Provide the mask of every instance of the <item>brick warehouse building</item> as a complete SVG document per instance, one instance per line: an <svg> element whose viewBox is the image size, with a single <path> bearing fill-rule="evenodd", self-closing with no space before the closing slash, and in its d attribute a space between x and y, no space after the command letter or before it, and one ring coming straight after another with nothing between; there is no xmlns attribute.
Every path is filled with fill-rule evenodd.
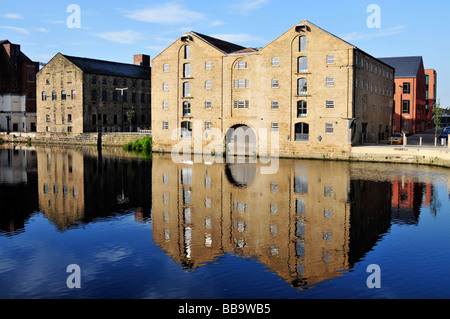
<svg viewBox="0 0 450 319"><path fill-rule="evenodd" d="M151 124L150 97L151 76L150 57L146 55L134 55L134 65L69 56L58 53L37 75L37 91L39 96L37 106L37 131L41 137L73 137L81 133L94 132L130 132L130 123L126 112L134 108L135 116L131 124L131 132L139 129L149 129Z"/></svg>
<svg viewBox="0 0 450 319"><path fill-rule="evenodd" d="M303 21L293 27L266 46L260 49L247 48L195 32L188 32L152 60L152 132L155 151L171 151L177 143L185 144L197 153L211 146L211 140L218 141L219 148L231 140L225 137L233 129L242 127L254 135L261 129L279 133L279 150L281 156L308 156L327 153L348 153L353 145L358 145L364 142L376 142L387 137L390 131L393 102L394 68L362 51L350 44L307 21ZM194 125L201 126L201 136L196 135ZM221 132L213 140L213 130Z"/></svg>
<svg viewBox="0 0 450 319"><path fill-rule="evenodd" d="M36 131L36 74L39 70L39 63L31 61L21 50L20 45L14 44L7 40L0 41L0 131L30 132Z"/></svg>
<svg viewBox="0 0 450 319"><path fill-rule="evenodd" d="M393 119L393 132L416 133L421 132L428 128L428 118L426 108L426 79L423 60L421 56L412 56L408 57L395 57L381 58L379 59L395 68L395 111Z"/></svg>
<svg viewBox="0 0 450 319"><path fill-rule="evenodd" d="M426 83L426 111L428 127L426 128L430 128L434 126L434 123L432 118L433 114L433 109L437 102L437 74L436 70L432 69L425 69Z"/></svg>

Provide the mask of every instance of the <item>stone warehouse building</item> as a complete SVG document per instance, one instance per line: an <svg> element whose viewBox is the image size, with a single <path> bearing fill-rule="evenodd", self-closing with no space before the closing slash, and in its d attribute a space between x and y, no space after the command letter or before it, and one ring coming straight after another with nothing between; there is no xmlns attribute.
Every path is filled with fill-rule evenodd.
<svg viewBox="0 0 450 319"><path fill-rule="evenodd" d="M151 124L150 97L151 76L150 57L145 55L134 55L134 65L69 56L58 53L37 75L37 91L39 96L37 106L37 131L41 137L66 137L70 138L82 133L91 132L123 132L134 131L138 128L149 129ZM133 108L135 115L130 124L126 113Z"/></svg>
<svg viewBox="0 0 450 319"><path fill-rule="evenodd" d="M327 153L348 153L352 146L367 142L375 143L384 138L391 132L394 80L394 68L373 57L352 45L307 21L302 21L261 49L247 48L195 32L188 32L152 60L152 132L155 151L170 151L176 146L183 145L196 152L209 150L214 143L224 150L234 142L233 129L243 128L249 144L257 142L259 132L265 131L270 138L271 132L279 134L279 155L284 156L321 156ZM272 145L269 137L268 150L269 156Z"/></svg>

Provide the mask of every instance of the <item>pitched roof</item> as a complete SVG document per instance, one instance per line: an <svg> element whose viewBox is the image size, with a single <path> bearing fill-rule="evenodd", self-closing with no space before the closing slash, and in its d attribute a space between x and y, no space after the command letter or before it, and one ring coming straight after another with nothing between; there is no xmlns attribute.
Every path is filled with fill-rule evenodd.
<svg viewBox="0 0 450 319"><path fill-rule="evenodd" d="M238 51L243 50L248 48L235 44L219 39L209 36L201 34L197 32L191 31L191 33L202 39L220 50L228 54Z"/></svg>
<svg viewBox="0 0 450 319"><path fill-rule="evenodd" d="M422 56L411 56L407 57L397 57L377 58L387 64L395 68L395 77L398 78L416 77L418 73L420 67L422 63Z"/></svg>
<svg viewBox="0 0 450 319"><path fill-rule="evenodd" d="M151 75L151 68L149 67L139 66L131 64L120 63L93 59L77 57L63 55L64 57L77 66L86 73L92 74L118 76L136 78L145 79L149 79Z"/></svg>

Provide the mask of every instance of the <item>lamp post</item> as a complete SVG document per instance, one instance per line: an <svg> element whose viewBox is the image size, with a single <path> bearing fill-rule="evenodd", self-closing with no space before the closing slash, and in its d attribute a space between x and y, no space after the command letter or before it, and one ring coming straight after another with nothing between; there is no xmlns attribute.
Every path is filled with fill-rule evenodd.
<svg viewBox="0 0 450 319"><path fill-rule="evenodd" d="M402 99L403 93L403 86L401 85L398 86L400 87L402 91L401 91L400 108L400 123L399 127L400 129L400 133L402 133L402 122L403 106L403 97Z"/></svg>
<svg viewBox="0 0 450 319"><path fill-rule="evenodd" d="M123 134L124 131L124 127L123 110L123 95L125 90L128 90L127 86L126 88L116 88L116 90L121 92L121 130Z"/></svg>

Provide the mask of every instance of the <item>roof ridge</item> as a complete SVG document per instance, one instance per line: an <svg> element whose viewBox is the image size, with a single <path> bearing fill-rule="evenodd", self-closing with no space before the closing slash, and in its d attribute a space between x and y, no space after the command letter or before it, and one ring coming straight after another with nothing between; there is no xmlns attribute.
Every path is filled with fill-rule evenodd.
<svg viewBox="0 0 450 319"><path fill-rule="evenodd" d="M248 48L231 42L214 37L206 35L200 33L195 31L191 31L191 33L197 36L211 45L224 52L228 54L231 53L241 50L246 49Z"/></svg>

